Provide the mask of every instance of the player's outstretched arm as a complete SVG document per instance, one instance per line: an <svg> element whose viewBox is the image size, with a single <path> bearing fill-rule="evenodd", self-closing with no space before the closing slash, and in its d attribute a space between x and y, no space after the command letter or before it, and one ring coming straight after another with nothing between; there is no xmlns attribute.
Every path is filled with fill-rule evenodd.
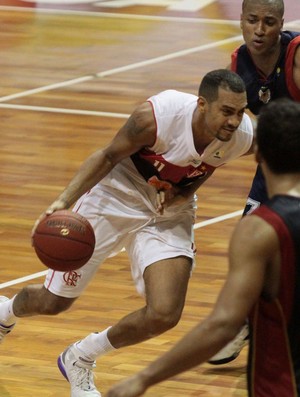
<svg viewBox="0 0 300 397"><path fill-rule="evenodd" d="M261 293L264 287L265 273L268 265L277 247L276 233L263 221L259 218L254 216L242 218L231 239L229 258L230 256L230 263L228 276L211 314L202 322L197 325L187 334L170 350L137 374L116 385L108 391L106 397L136 397L142 395L150 387L156 384L205 362L235 337Z"/></svg>
<svg viewBox="0 0 300 397"><path fill-rule="evenodd" d="M136 152L146 146L153 146L156 136L156 126L151 105L146 101L135 110L124 125L118 132L109 144L105 147L99 149L92 154L83 162L78 171L65 189L60 195L47 209L39 218L35 223L32 234L42 218L58 210L70 208L82 195L88 191L106 176L118 162Z"/></svg>
<svg viewBox="0 0 300 397"><path fill-rule="evenodd" d="M125 158L138 151L143 147L153 145L155 140L156 126L153 115L151 106L147 101L137 108L129 118L125 124L118 132L111 142L107 146L96 151L83 162L77 173L57 200L62 201L71 205L87 191L100 181L112 170L115 165Z"/></svg>

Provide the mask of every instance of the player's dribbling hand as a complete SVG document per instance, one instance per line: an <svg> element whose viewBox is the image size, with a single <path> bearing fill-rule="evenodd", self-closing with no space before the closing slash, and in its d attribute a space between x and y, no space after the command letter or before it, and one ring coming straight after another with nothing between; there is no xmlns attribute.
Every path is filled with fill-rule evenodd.
<svg viewBox="0 0 300 397"><path fill-rule="evenodd" d="M66 200L62 199L57 199L49 206L45 212L46 215L49 215L58 210L62 210L70 208L69 207L69 205Z"/></svg>
<svg viewBox="0 0 300 397"><path fill-rule="evenodd" d="M143 395L147 389L143 383L140 377L136 376L127 379L119 383L114 386L106 393L105 397L137 397Z"/></svg>
<svg viewBox="0 0 300 397"><path fill-rule="evenodd" d="M32 229L31 234L31 236L32 238L37 227L41 220L45 218L48 214L49 215L58 210L62 210L67 208L68 206L66 201L64 200L58 199L52 203L47 209L44 213L42 213L38 219L36 221Z"/></svg>

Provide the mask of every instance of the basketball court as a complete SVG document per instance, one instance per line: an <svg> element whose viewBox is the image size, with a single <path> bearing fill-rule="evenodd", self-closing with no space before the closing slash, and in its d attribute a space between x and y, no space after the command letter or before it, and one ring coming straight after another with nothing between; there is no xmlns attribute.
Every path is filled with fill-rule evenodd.
<svg viewBox="0 0 300 397"><path fill-rule="evenodd" d="M31 245L31 230L36 220L61 191L86 157L109 141L137 105L155 93L170 88L196 94L203 75L211 70L226 67L230 61L230 54L242 41L239 25L241 1L229 0L152 0L146 1L120 0L100 1L74 0L30 1L0 0L1 67L0 109L2 129L0 140L1 153L0 248L0 294L11 297L29 283L42 283L46 270L37 258ZM56 367L56 358L66 346L92 332L104 329L128 313L141 307L144 301L137 294L132 283L126 253L122 253L106 261L84 294L67 313L50 318L45 316L21 320L11 335L7 337L0 349L0 397L69 397L69 386ZM197 266L191 280L182 320L174 329L159 337L135 346L120 350L104 357L97 364L95 381L103 395L113 383L136 372L167 350L185 333L211 310L226 275L228 241L234 226L240 217L255 169L254 157L249 156L222 167L199 191L195 236L197 248ZM234 363L216 367L206 364L152 388L147 393L147 397L207 396L246 397L246 348ZM286 0L285 29L300 31L300 3ZM67 282L75 284L80 275L77 271L66 275Z"/></svg>

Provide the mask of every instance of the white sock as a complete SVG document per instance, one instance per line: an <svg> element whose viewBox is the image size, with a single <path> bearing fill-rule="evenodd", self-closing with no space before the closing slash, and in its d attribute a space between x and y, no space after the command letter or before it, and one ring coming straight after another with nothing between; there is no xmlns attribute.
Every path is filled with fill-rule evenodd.
<svg viewBox="0 0 300 397"><path fill-rule="evenodd" d="M15 295L14 297L6 301L0 303L0 322L2 325L9 326L13 324L17 321L17 317L14 315L13 308L13 302L15 298Z"/></svg>
<svg viewBox="0 0 300 397"><path fill-rule="evenodd" d="M111 351L116 350L111 344L107 336L107 333L110 327L105 330L99 333L92 333L82 340L76 343L76 346L87 359L94 361L99 357Z"/></svg>

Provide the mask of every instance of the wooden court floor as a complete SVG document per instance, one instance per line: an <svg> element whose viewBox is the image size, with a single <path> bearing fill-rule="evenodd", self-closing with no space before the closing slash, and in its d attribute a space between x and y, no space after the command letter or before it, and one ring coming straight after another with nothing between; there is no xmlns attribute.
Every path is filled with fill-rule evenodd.
<svg viewBox="0 0 300 397"><path fill-rule="evenodd" d="M241 6L239 1L216 1L189 11L178 7L192 5L191 1L148 1L125 5L124 1L99 2L85 1L37 2L0 0L0 35L1 56L0 117L1 123L0 148L0 177L1 181L0 210L0 295L12 296L28 283L42 283L45 269L34 254L30 241L30 231L36 219L61 191L86 156L109 141L137 104L160 91L171 88L196 94L202 77L208 71L226 66L230 59L230 54L241 41L237 8ZM144 304L132 285L126 253L121 253L106 261L84 294L67 313L52 317L38 317L20 320L13 332L0 347L0 397L69 397L69 385L56 368L56 358L66 346L93 331L102 330L123 316ZM251 155L223 167L199 190L198 208L195 232L197 251L197 266L191 280L182 320L174 329L147 342L112 353L99 360L95 371L97 384L103 395L113 383L139 370L172 346L177 340L210 311L224 280L227 267L226 255L229 237L240 216L256 166ZM148 397L207 396L246 397L245 365L247 349L233 363L218 367L205 364L150 389L147 393ZM300 30L300 23L289 17L286 24L290 29Z"/></svg>

